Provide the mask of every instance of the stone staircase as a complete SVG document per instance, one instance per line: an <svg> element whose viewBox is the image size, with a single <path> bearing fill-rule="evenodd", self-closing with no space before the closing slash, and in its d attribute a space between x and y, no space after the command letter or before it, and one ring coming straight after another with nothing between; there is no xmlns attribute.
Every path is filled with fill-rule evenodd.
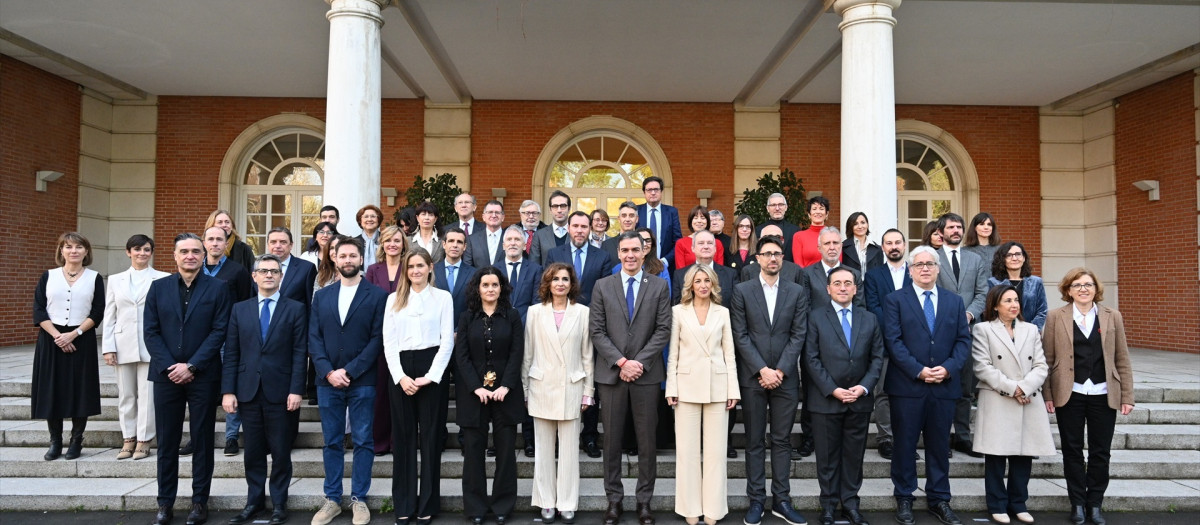
<svg viewBox="0 0 1200 525"><path fill-rule="evenodd" d="M111 369L101 367L102 413L89 421L82 458L73 461L41 459L48 441L45 422L28 420L32 347L0 348L0 511L31 510L106 510L145 511L155 509L156 486L154 457L138 461L114 459L122 441L116 418L116 388ZM1110 511L1200 510L1200 355L1138 350L1134 355L1136 407L1130 415L1118 417L1111 462L1112 479L1104 505ZM295 509L317 508L323 502L321 436L316 407L303 405L299 433L293 455L294 474L289 506ZM1035 460L1029 505L1032 510L1062 510L1068 508L1060 454ZM226 458L218 447L210 503L215 509L238 509L246 503L241 454ZM861 506L868 511L887 511L894 507L888 463L874 450L874 424L865 461ZM984 510L983 461L958 454L950 462L955 507L964 510ZM462 459L451 422L447 448L441 460L443 511L449 513L461 510ZM801 510L818 508L815 459L810 457L790 463L793 501ZM581 510L604 510L601 460L581 455ZM743 425L738 424L732 438L740 457L728 460L730 512L746 509ZM658 452L658 478L653 505L660 512L672 512L676 458L671 449ZM368 504L375 510L390 504L392 455L375 458ZM518 451L519 509L528 509L534 462ZM639 456L626 456L622 465L627 497L633 494ZM190 483L182 481L177 506L180 510L189 505ZM218 411L217 444L223 444L224 414ZM181 477L190 477L190 458L181 458ZM349 489L350 452L346 452L346 493ZM632 497L625 504L632 510ZM450 419L455 419L452 401ZM1057 427L1052 425L1057 443Z"/></svg>

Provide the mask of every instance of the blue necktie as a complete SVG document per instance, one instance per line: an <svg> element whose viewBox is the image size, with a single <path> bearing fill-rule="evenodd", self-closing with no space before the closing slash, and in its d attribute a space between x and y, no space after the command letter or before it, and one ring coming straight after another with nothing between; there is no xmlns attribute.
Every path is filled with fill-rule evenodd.
<svg viewBox="0 0 1200 525"><path fill-rule="evenodd" d="M632 321L632 317L634 312L635 303L634 286L636 279L633 277L629 277L626 293L627 308L629 320Z"/></svg>
<svg viewBox="0 0 1200 525"><path fill-rule="evenodd" d="M852 348L851 339L851 326L849 316L850 312L848 308L842 308L841 311L842 315L841 324L848 347Z"/></svg>
<svg viewBox="0 0 1200 525"><path fill-rule="evenodd" d="M925 298L923 310L926 318L927 324L932 335L934 330L935 318L935 311L932 302L932 291L925 291L924 294Z"/></svg>
<svg viewBox="0 0 1200 525"><path fill-rule="evenodd" d="M448 283L447 291L453 291L454 287L455 279L455 271L457 270L457 266L447 266L447 271L448 275L447 279Z"/></svg>
<svg viewBox="0 0 1200 525"><path fill-rule="evenodd" d="M574 263L574 267L576 274L576 279L581 279L582 275L583 266L582 255L582 248L575 249Z"/></svg>
<svg viewBox="0 0 1200 525"><path fill-rule="evenodd" d="M657 242L662 238L659 234L656 215L658 210L656 208L650 210L651 214L649 221L649 227L653 233L655 237L656 257L660 257L659 248L660 242Z"/></svg>
<svg viewBox="0 0 1200 525"><path fill-rule="evenodd" d="M270 317L270 311L269 306L272 299L268 298L263 300L263 302L260 314L260 328L262 340L265 341L269 327Z"/></svg>

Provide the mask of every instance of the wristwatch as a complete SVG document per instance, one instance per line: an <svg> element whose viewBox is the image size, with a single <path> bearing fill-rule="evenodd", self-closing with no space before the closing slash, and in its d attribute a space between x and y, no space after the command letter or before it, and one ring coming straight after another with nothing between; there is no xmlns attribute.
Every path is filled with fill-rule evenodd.
<svg viewBox="0 0 1200 525"><path fill-rule="evenodd" d="M194 375L196 374L197 368L195 365L191 364L187 364L187 368L189 372L190 373Z"/></svg>
<svg viewBox="0 0 1200 525"><path fill-rule="evenodd" d="M75 331L78 336L82 336L83 335L83 331L81 329L77 328Z"/></svg>

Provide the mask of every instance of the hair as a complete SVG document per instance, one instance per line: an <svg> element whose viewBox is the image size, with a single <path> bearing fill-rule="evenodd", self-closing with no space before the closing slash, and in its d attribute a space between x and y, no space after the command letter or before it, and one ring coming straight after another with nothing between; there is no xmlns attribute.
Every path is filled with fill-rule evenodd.
<svg viewBox="0 0 1200 525"><path fill-rule="evenodd" d="M126 243L126 251L130 251L133 249L149 244L152 252L154 251L155 245L154 240L149 236L142 234L135 234L129 238Z"/></svg>
<svg viewBox="0 0 1200 525"><path fill-rule="evenodd" d="M380 225L384 224L383 223L383 212L379 207L372 204L369 204L359 209L356 214L356 222L361 228L362 222L362 217L367 210L375 211L379 218Z"/></svg>
<svg viewBox="0 0 1200 525"><path fill-rule="evenodd" d="M688 227L694 234L697 230L692 225L692 220L698 216L702 216L705 224L702 230L707 230L711 225L711 218L710 218L706 207L698 205L691 210L688 215Z"/></svg>
<svg viewBox="0 0 1200 525"><path fill-rule="evenodd" d="M328 211L333 211L336 217L340 220L340 214L339 209L332 205L324 205L320 210L319 214Z"/></svg>
<svg viewBox="0 0 1200 525"><path fill-rule="evenodd" d="M707 275L712 283L711 300L717 304L721 304L721 290L718 277L715 272L711 267L700 265L694 265L685 273L681 287L681 293L680 304L685 305L690 305L694 299L693 283L697 273L703 273Z"/></svg>
<svg viewBox="0 0 1200 525"><path fill-rule="evenodd" d="M885 231L881 237L881 244L884 238L890 233L898 233L901 237L902 241L907 241L906 237L902 231L896 228L890 228Z"/></svg>
<svg viewBox="0 0 1200 525"><path fill-rule="evenodd" d="M551 284L554 276L561 270L567 270L570 281L570 287L567 294L567 297L570 303L576 303L580 294L580 285L578 277L575 273L573 266L565 263L558 262L549 264L543 272L538 290L538 295L542 304L551 304L553 299L553 294L551 290Z"/></svg>
<svg viewBox="0 0 1200 525"><path fill-rule="evenodd" d="M505 312L511 307L510 296L512 292L512 287L503 270L494 266L488 265L477 270L470 279L466 291L466 309L471 313L482 313L482 298L479 290L483 277L491 275L496 277L500 285L500 292L497 301L496 312Z"/></svg>
<svg viewBox="0 0 1200 525"><path fill-rule="evenodd" d="M324 225L333 229L333 235L328 243L323 247L317 244L318 256L316 281L318 285L323 286L330 283L337 278L338 273L329 249L335 244L335 242L340 236L337 232L336 227L333 223L327 222L321 222L314 230L314 241L316 237L316 232L322 230Z"/></svg>
<svg viewBox="0 0 1200 525"><path fill-rule="evenodd" d="M512 224L507 227L503 229L501 237L501 245L503 242L503 238L511 231L515 232L521 236L522 240L526 239L525 238L525 231L522 225L518 223Z"/></svg>
<svg viewBox="0 0 1200 525"><path fill-rule="evenodd" d="M992 232L988 238L988 245L995 246L1002 242L996 226L996 222L993 216L986 212L982 212L975 215L966 231L964 246L977 246L981 243L975 228L986 221L990 221L993 227Z"/></svg>
<svg viewBox="0 0 1200 525"><path fill-rule="evenodd" d="M913 262L916 256L923 253L931 255L933 257L933 261L936 265L940 265L940 260L936 250L928 245L922 245L913 249L908 255L906 261L910 266Z"/></svg>
<svg viewBox="0 0 1200 525"><path fill-rule="evenodd" d="M464 195L469 197L473 205L476 205L477 203L476 197L472 194L468 192L462 192L458 194L455 197L454 201L456 202L458 198L459 197Z"/></svg>
<svg viewBox="0 0 1200 525"><path fill-rule="evenodd" d="M657 245L657 241L653 232L649 227L641 227L629 232L625 232L618 236L618 251L621 242L636 235L639 240L643 240L640 233L644 232L650 235L649 247L645 249L643 256L643 269L649 272L653 275L659 275L664 269L664 263L659 258L655 256Z"/></svg>
<svg viewBox="0 0 1200 525"><path fill-rule="evenodd" d="M1027 252L1021 243L1014 241L1009 241L1000 245L994 253L991 265L991 273L994 278L1001 281L1008 279L1008 272L1006 264L1007 255L1013 246L1019 247L1024 257L1024 261L1020 271L1020 277L1025 278L1032 275L1032 266Z"/></svg>
<svg viewBox="0 0 1200 525"><path fill-rule="evenodd" d="M595 220L596 216L600 216L610 227L611 225L611 220L609 215L604 209L597 208L591 212L591 220Z"/></svg>
<svg viewBox="0 0 1200 525"><path fill-rule="evenodd" d="M422 213L431 213L434 217L434 222L432 229L435 235L440 228L441 222L441 218L440 213L436 205L429 201L424 201L415 206L415 216L419 218ZM419 221L415 230L415 232L420 230Z"/></svg>
<svg viewBox="0 0 1200 525"><path fill-rule="evenodd" d="M940 232L944 231L946 225L950 222L956 222L962 225L967 224L961 216L952 212L948 212L940 216L937 220L937 230Z"/></svg>
<svg viewBox="0 0 1200 525"><path fill-rule="evenodd" d="M293 237L291 231L287 227L281 226L277 226L268 231L267 236L268 241L271 233L286 233L289 243L293 243Z"/></svg>
<svg viewBox="0 0 1200 525"><path fill-rule="evenodd" d="M85 248L86 252L82 262L82 266L86 267L91 265L93 260L91 245L87 238L77 232L68 232L61 235L58 239L55 254L55 263L59 266L64 266L66 261L62 254L62 250L67 242L71 242L82 245Z"/></svg>
<svg viewBox="0 0 1200 525"><path fill-rule="evenodd" d="M484 210L486 210L488 206L499 206L502 212L504 211L504 204L500 201L496 199L492 199L487 201L484 205Z"/></svg>
<svg viewBox="0 0 1200 525"><path fill-rule="evenodd" d="M708 213L709 213L710 217L715 216L722 220L726 220L724 215L720 210L714 209L710 209Z"/></svg>
<svg viewBox="0 0 1200 525"><path fill-rule="evenodd" d="M230 218L231 230L227 235L227 240L228 242L224 250L224 255L229 255L233 246L240 237L232 220L233 216L228 210L222 209L217 209L210 213L205 223L204 227L205 231L215 225L217 216L224 214Z"/></svg>
<svg viewBox="0 0 1200 525"><path fill-rule="evenodd" d="M554 190L550 195L547 201L549 206L556 197L562 197L567 199L568 209L572 203L572 199L568 194L561 190Z"/></svg>
<svg viewBox="0 0 1200 525"><path fill-rule="evenodd" d="M859 280L854 271L847 267L840 264L828 270L830 271L826 274L827 280L827 285L831 285L833 281L833 274L841 272L845 272L850 274L856 286L859 284Z"/></svg>
<svg viewBox="0 0 1200 525"><path fill-rule="evenodd" d="M854 237L854 227L859 217L861 217L868 223L868 229L866 233L869 237L870 232L869 225L869 219L864 212L856 211L850 215L846 221L845 228L846 235L849 237Z"/></svg>
<svg viewBox="0 0 1200 525"><path fill-rule="evenodd" d="M338 232L335 224L327 221L323 221L314 226L312 233L312 239L315 244L317 241L317 233L327 227L331 229L334 237L338 236ZM319 243L318 248L319 250Z"/></svg>
<svg viewBox="0 0 1200 525"><path fill-rule="evenodd" d="M522 202L518 208L518 210L530 207L531 206L537 207L537 208L540 213L541 209L539 204L533 200L527 199Z"/></svg>
<svg viewBox="0 0 1200 525"><path fill-rule="evenodd" d="M820 246L820 238L828 233L832 233L837 235L839 241L843 240L841 231L840 231L834 226L824 226L820 231L818 235L818 246Z"/></svg>
<svg viewBox="0 0 1200 525"><path fill-rule="evenodd" d="M740 249L739 225L745 220L750 220L750 235L748 239L749 244L748 249L748 256L756 253L756 246L758 235L754 218L746 214L739 214L733 223L733 235L731 241L732 246L728 247L731 253Z"/></svg>
<svg viewBox="0 0 1200 525"><path fill-rule="evenodd" d="M775 244L780 248L781 252L785 246L782 237L771 235L765 235L767 236L760 237L756 243L754 253L757 254L762 252L763 247L767 244Z"/></svg>
<svg viewBox="0 0 1200 525"><path fill-rule="evenodd" d="M401 257L408 251L409 243L408 237L398 225L391 225L381 229L380 234L379 241L376 253L376 261L386 263L386 253L384 249L384 243L394 237L399 237L402 243L402 247L400 251Z"/></svg>
<svg viewBox="0 0 1200 525"><path fill-rule="evenodd" d="M1069 303L1073 303L1074 299L1069 294L1071 284L1082 277L1087 276L1091 277L1096 288L1094 296L1093 302L1102 302L1104 287L1093 271L1085 267L1077 267L1068 271L1060 282L1058 287L1063 301Z"/></svg>
<svg viewBox="0 0 1200 525"><path fill-rule="evenodd" d="M455 233L463 236L465 241L467 237L465 231L461 228L455 223L448 227L442 232L441 241L444 243L447 239L449 234Z"/></svg>
<svg viewBox="0 0 1200 525"><path fill-rule="evenodd" d="M184 232L175 236L173 241L173 245L177 247L180 242L187 240L195 240L203 244L203 240L197 235L193 233L189 232Z"/></svg>
<svg viewBox="0 0 1200 525"><path fill-rule="evenodd" d="M409 235L414 232L415 232L418 227L417 217L413 207L404 207L398 213L397 224L404 231L405 235Z"/></svg>
<svg viewBox="0 0 1200 525"><path fill-rule="evenodd" d="M805 212L809 212L814 204L818 204L822 205L827 213L831 211L831 206L830 202L827 198L822 195L818 195L808 199Z"/></svg>
<svg viewBox="0 0 1200 525"><path fill-rule="evenodd" d="M997 319L999 316L996 309L1005 293L1012 291L1017 294L1018 304L1020 303L1020 294L1013 285L1005 284L1001 284L990 289L986 297L985 307L981 315L981 321L991 321ZM1020 311L1016 319L1024 322L1023 311Z"/></svg>
<svg viewBox="0 0 1200 525"><path fill-rule="evenodd" d="M928 246L932 247L932 237L934 233L938 233L938 225L939 221L931 221L926 224L923 230L921 244L923 246Z"/></svg>
<svg viewBox="0 0 1200 525"><path fill-rule="evenodd" d="M355 246L360 257L362 257L364 253L364 242L356 237L351 237L343 235L338 235L336 238L336 245L339 250L341 246L349 244ZM335 244L331 241L331 246Z"/></svg>
<svg viewBox="0 0 1200 525"><path fill-rule="evenodd" d="M393 307L393 311L399 311L404 309L407 305L412 285L407 274L411 258L416 257L421 257L429 268L429 273L427 274L426 285L432 287L434 280L433 261L431 255L424 248L414 245L403 257L397 276L396 290L394 293L396 297Z"/></svg>
<svg viewBox="0 0 1200 525"><path fill-rule="evenodd" d="M226 250L224 255L228 255L228 249L232 242L230 242L231 234L227 232L222 228L218 226L215 225L207 227L203 230L203 235L205 236L207 235L207 231L215 228L220 230L223 235L224 233L225 240L227 243Z"/></svg>
<svg viewBox="0 0 1200 525"><path fill-rule="evenodd" d="M629 208L632 209L637 210L637 204L632 201L629 200L622 202L619 207L619 209Z"/></svg>
<svg viewBox="0 0 1200 525"><path fill-rule="evenodd" d="M570 214L567 218L567 224L569 225L572 219L577 216L581 216L588 220L589 224L589 230L590 228L590 223L591 219L587 213L580 210L576 210Z"/></svg>
<svg viewBox="0 0 1200 525"><path fill-rule="evenodd" d="M645 190L647 185L657 182L659 185L660 190L665 189L665 184L661 178L656 176L651 176L644 179L642 185L643 192Z"/></svg>
<svg viewBox="0 0 1200 525"><path fill-rule="evenodd" d="M254 259L251 271L256 271L259 267L262 262L267 261L274 261L278 265L282 266L282 263L279 257L269 253L265 253L257 256Z"/></svg>

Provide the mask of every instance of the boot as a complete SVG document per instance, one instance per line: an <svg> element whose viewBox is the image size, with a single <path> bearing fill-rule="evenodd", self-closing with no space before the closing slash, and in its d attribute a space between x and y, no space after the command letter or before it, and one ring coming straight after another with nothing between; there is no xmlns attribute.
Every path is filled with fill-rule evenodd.
<svg viewBox="0 0 1200 525"><path fill-rule="evenodd" d="M51 461L59 458L62 454L62 435L51 436L50 445L48 450L44 456L44 460Z"/></svg>
<svg viewBox="0 0 1200 525"><path fill-rule="evenodd" d="M64 459L69 460L77 459L81 454L83 435L75 436L74 434L70 439L67 451L63 456ZM59 445L61 446L61 441Z"/></svg>

